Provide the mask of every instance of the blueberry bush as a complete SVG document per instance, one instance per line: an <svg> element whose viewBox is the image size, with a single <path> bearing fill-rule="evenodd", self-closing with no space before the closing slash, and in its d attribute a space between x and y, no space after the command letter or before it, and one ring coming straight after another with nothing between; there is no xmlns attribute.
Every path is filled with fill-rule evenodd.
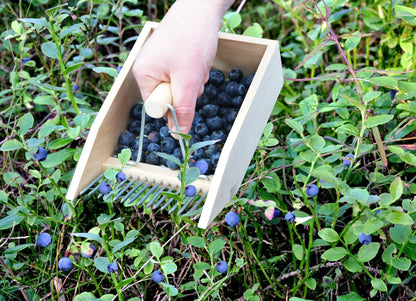
<svg viewBox="0 0 416 301"><path fill-rule="evenodd" d="M0 186L0 300L252 300L410 300L416 297L415 265L416 261L416 100L416 27L416 9L412 1L282 0L236 2L224 17L222 31L279 40L284 71L284 85L238 193L206 231L197 228L195 221L142 206L123 206L111 199L126 176L118 170L109 169L95 194L68 202L65 194L92 123L146 20L160 20L174 1L103 0L97 1L6 0L0 3L0 113ZM181 198L195 193L191 181L186 181L188 165L176 160L182 175ZM125 165L133 154L128 150L117 155ZM186 160L190 158L190 136L186 136ZM193 168L206 171L209 167L206 162ZM228 75L237 81L242 75L234 71ZM147 137L156 141L159 135L153 134Z"/></svg>

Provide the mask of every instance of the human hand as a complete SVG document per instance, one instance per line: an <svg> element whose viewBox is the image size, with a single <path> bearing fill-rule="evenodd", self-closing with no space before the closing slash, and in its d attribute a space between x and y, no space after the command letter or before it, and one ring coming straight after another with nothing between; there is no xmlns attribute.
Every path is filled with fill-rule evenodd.
<svg viewBox="0 0 416 301"><path fill-rule="evenodd" d="M133 67L133 72L145 102L157 85L163 82L170 82L174 108L177 116L179 129L174 129L174 124L170 111L168 115L169 128L173 131L188 133L191 126L194 115L196 99L203 92L204 84L208 79L209 72L217 50L218 32L222 24L222 17L233 1L227 0L177 0L140 51Z"/></svg>

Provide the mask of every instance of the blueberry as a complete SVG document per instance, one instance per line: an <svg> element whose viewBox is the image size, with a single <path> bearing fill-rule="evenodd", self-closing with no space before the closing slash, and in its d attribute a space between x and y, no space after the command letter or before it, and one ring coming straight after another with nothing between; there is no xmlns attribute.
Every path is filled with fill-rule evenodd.
<svg viewBox="0 0 416 301"><path fill-rule="evenodd" d="M127 124L127 129L128 131L133 133L134 135L139 136L140 134L141 125L141 121L139 120L130 120Z"/></svg>
<svg viewBox="0 0 416 301"><path fill-rule="evenodd" d="M354 161L354 155L350 154L347 154L345 157L345 159L343 161L344 166L349 167L351 166L352 161Z"/></svg>
<svg viewBox="0 0 416 301"><path fill-rule="evenodd" d="M204 160L200 159L201 160L196 161L195 166L196 167L200 170L200 174L203 175L207 173L209 167L208 163Z"/></svg>
<svg viewBox="0 0 416 301"><path fill-rule="evenodd" d="M211 70L209 73L209 83L218 87L222 86L223 85L225 80L225 76L223 72L221 70L215 69L216 70Z"/></svg>
<svg viewBox="0 0 416 301"><path fill-rule="evenodd" d="M242 78L241 83L246 87L247 91L248 89L251 84L254 77L254 74L251 74Z"/></svg>
<svg viewBox="0 0 416 301"><path fill-rule="evenodd" d="M178 165L175 163L169 160L166 160L165 163L165 165L169 168L173 170L177 170L179 169L179 165Z"/></svg>
<svg viewBox="0 0 416 301"><path fill-rule="evenodd" d="M204 92L209 98L211 100L215 101L217 99L218 95L220 92L219 88L213 85L209 84L204 87Z"/></svg>
<svg viewBox="0 0 416 301"><path fill-rule="evenodd" d="M42 161L46 160L47 156L47 152L45 148L39 147L36 153L33 154L34 159L38 161Z"/></svg>
<svg viewBox="0 0 416 301"><path fill-rule="evenodd" d="M167 137L163 139L160 144L161 150L163 152L168 154L172 154L174 150L177 146L177 140L171 137Z"/></svg>
<svg viewBox="0 0 416 301"><path fill-rule="evenodd" d="M154 119L152 123L153 123L155 130L159 132L162 127L166 126L166 120L163 118L157 118L159 119Z"/></svg>
<svg viewBox="0 0 416 301"><path fill-rule="evenodd" d="M121 182L125 180L126 180L126 174L123 172L121 171L117 173L115 177L117 182Z"/></svg>
<svg viewBox="0 0 416 301"><path fill-rule="evenodd" d="M85 252L81 250L81 255L86 258L89 258L93 257L94 254L96 250L96 248L93 244L89 244L88 250L85 251L87 252Z"/></svg>
<svg viewBox="0 0 416 301"><path fill-rule="evenodd" d="M175 148L172 154L182 162L183 162L183 156L182 149L180 147L176 147L178 148Z"/></svg>
<svg viewBox="0 0 416 301"><path fill-rule="evenodd" d="M305 187L307 187L306 192L307 195L311 197L312 197L316 196L319 192L319 187L318 189L317 185L313 184L310 184Z"/></svg>
<svg viewBox="0 0 416 301"><path fill-rule="evenodd" d="M118 269L118 267L116 263L114 262L113 262L109 264L108 267L108 272L111 273L115 273Z"/></svg>
<svg viewBox="0 0 416 301"><path fill-rule="evenodd" d="M233 227L239 224L240 220L240 219L237 213L230 211L225 216L225 222L231 227Z"/></svg>
<svg viewBox="0 0 416 301"><path fill-rule="evenodd" d="M236 82L231 81L227 83L225 87L225 91L229 96L233 96L232 97L237 95L236 92L237 86L239 86L240 85Z"/></svg>
<svg viewBox="0 0 416 301"><path fill-rule="evenodd" d="M130 113L130 118L133 120L141 120L142 109L143 107L143 103L137 103L131 108Z"/></svg>
<svg viewBox="0 0 416 301"><path fill-rule="evenodd" d="M213 104L208 104L204 106L198 111L203 117L208 118L216 116L219 110L219 108L217 105Z"/></svg>
<svg viewBox="0 0 416 301"><path fill-rule="evenodd" d="M215 267L216 269L219 273L226 273L228 269L228 265L227 262L223 261L219 261L219 263L218 261Z"/></svg>
<svg viewBox="0 0 416 301"><path fill-rule="evenodd" d="M204 106L210 103L209 96L205 93L204 93L198 97L196 101L196 104L195 109L198 110L199 110Z"/></svg>
<svg viewBox="0 0 416 301"><path fill-rule="evenodd" d="M70 258L66 257L62 257L58 262L58 266L60 270L67 271L68 271L72 268L73 264L72 260Z"/></svg>
<svg viewBox="0 0 416 301"><path fill-rule="evenodd" d="M152 272L152 280L157 283L159 283L164 280L164 274L159 270Z"/></svg>
<svg viewBox="0 0 416 301"><path fill-rule="evenodd" d="M232 97L231 103L232 107L236 108L240 108L244 100L244 96L239 95Z"/></svg>
<svg viewBox="0 0 416 301"><path fill-rule="evenodd" d="M205 152L203 148L200 148L198 149L193 152L191 157L192 159L197 161L201 159L206 157L206 156Z"/></svg>
<svg viewBox="0 0 416 301"><path fill-rule="evenodd" d="M281 212L279 209L275 209L273 214L273 218L275 218L279 216Z"/></svg>
<svg viewBox="0 0 416 301"><path fill-rule="evenodd" d="M217 152L213 154L210 158L210 162L213 169L215 169L217 166L220 156L221 153L219 152Z"/></svg>
<svg viewBox="0 0 416 301"><path fill-rule="evenodd" d="M103 195L105 195L111 192L112 188L111 189L111 185L104 181L100 183L99 188L99 192Z"/></svg>
<svg viewBox="0 0 416 301"><path fill-rule="evenodd" d="M122 66L117 66L116 70L118 74L121 72L122 68Z"/></svg>
<svg viewBox="0 0 416 301"><path fill-rule="evenodd" d="M168 126L166 125L162 127L161 127L159 131L159 134L162 139L167 137L171 137L170 131Z"/></svg>
<svg viewBox="0 0 416 301"><path fill-rule="evenodd" d="M148 134L148 139L150 143L159 143L160 141L160 135L158 131L153 131Z"/></svg>
<svg viewBox="0 0 416 301"><path fill-rule="evenodd" d="M203 122L199 122L195 127L195 134L202 138L203 137L209 134L209 129L207 125Z"/></svg>
<svg viewBox="0 0 416 301"><path fill-rule="evenodd" d="M191 137L191 139L189 141L189 145L192 146L192 145L201 141L201 138L194 133L195 135Z"/></svg>
<svg viewBox="0 0 416 301"><path fill-rule="evenodd" d="M285 220L289 222L290 223L294 223L295 221L295 216L292 212L288 212L285 216Z"/></svg>
<svg viewBox="0 0 416 301"><path fill-rule="evenodd" d="M199 123L199 122L203 122L204 118L197 112L195 112L194 117L192 124L195 125Z"/></svg>
<svg viewBox="0 0 416 301"><path fill-rule="evenodd" d="M52 240L52 239L49 233L40 233L38 236L36 241L39 246L42 247L46 247L50 245Z"/></svg>
<svg viewBox="0 0 416 301"><path fill-rule="evenodd" d="M138 157L138 149L133 149L131 152L131 160L136 161Z"/></svg>
<svg viewBox="0 0 416 301"><path fill-rule="evenodd" d="M185 186L185 192L184 192L187 197L191 197L195 196L196 192L196 189L194 185L193 185L190 184Z"/></svg>
<svg viewBox="0 0 416 301"><path fill-rule="evenodd" d="M216 130L211 133L210 140L219 140L219 142L220 144L224 143L226 139L226 135L224 131L220 130Z"/></svg>
<svg viewBox="0 0 416 301"><path fill-rule="evenodd" d="M231 69L228 75L229 80L231 81L240 82L243 77L243 72L239 69L235 68L237 69Z"/></svg>
<svg viewBox="0 0 416 301"><path fill-rule="evenodd" d="M22 61L24 64L30 61L30 58L28 57L24 57L22 60Z"/></svg>
<svg viewBox="0 0 416 301"><path fill-rule="evenodd" d="M155 152L151 152L145 155L145 163L155 165L160 165L160 158Z"/></svg>
<svg viewBox="0 0 416 301"><path fill-rule="evenodd" d="M149 143L147 147L147 152L151 153L152 152L160 152L161 150L161 146L159 144L155 143Z"/></svg>
<svg viewBox="0 0 416 301"><path fill-rule="evenodd" d="M398 91L394 89L390 89L390 96L392 101L393 101Z"/></svg>
<svg viewBox="0 0 416 301"><path fill-rule="evenodd" d="M212 157L214 154L219 152L220 151L219 147L215 144L210 144L212 145L208 145L205 149L205 153L208 158Z"/></svg>
<svg viewBox="0 0 416 301"><path fill-rule="evenodd" d="M136 138L135 134L127 130L126 130L119 136L119 140L118 141L120 146L132 147L134 145Z"/></svg>
<svg viewBox="0 0 416 301"><path fill-rule="evenodd" d="M144 127L144 135L148 136L151 132L156 131L156 128L154 124L152 123L146 123Z"/></svg>
<svg viewBox="0 0 416 301"><path fill-rule="evenodd" d="M247 90L244 84L239 84L234 88L234 92L236 96L245 96L247 91Z"/></svg>
<svg viewBox="0 0 416 301"><path fill-rule="evenodd" d="M217 99L217 103L221 106L231 106L232 104L232 99L229 94L225 92L221 92L220 94L219 92Z"/></svg>
<svg viewBox="0 0 416 301"><path fill-rule="evenodd" d="M206 120L206 124L208 128L212 131L219 130L222 128L224 123L222 118L218 116L213 116L215 117L207 118Z"/></svg>
<svg viewBox="0 0 416 301"><path fill-rule="evenodd" d="M236 109L232 109L230 110L229 111L229 112L227 116L225 116L226 120L229 124L233 124L233 123L235 120L238 114L238 110Z"/></svg>
<svg viewBox="0 0 416 301"><path fill-rule="evenodd" d="M375 216L377 216L381 211L382 213L382 209L377 209L375 212Z"/></svg>
<svg viewBox="0 0 416 301"><path fill-rule="evenodd" d="M361 244L366 245L370 244L372 240L372 237L370 233L370 235L366 235L363 231L359 236L359 241Z"/></svg>
<svg viewBox="0 0 416 301"><path fill-rule="evenodd" d="M79 90L79 86L75 84L75 85L72 86L72 91L74 91L74 92Z"/></svg>

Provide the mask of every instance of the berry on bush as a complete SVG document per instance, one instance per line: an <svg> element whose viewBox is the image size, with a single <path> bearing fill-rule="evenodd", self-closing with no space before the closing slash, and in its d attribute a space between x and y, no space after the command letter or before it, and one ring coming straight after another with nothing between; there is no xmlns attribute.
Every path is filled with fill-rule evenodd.
<svg viewBox="0 0 416 301"><path fill-rule="evenodd" d="M319 192L319 187L318 189L317 185L313 184L310 184L305 187L307 187L306 192L307 195L311 197L312 197L316 196Z"/></svg>
<svg viewBox="0 0 416 301"><path fill-rule="evenodd" d="M366 245L370 244L372 240L372 237L370 233L370 235L366 235L363 231L359 236L359 241L361 244Z"/></svg>
<svg viewBox="0 0 416 301"><path fill-rule="evenodd" d="M185 188L185 192L184 192L187 197L191 197L195 196L196 192L196 190L195 186L190 184L191 185L186 185Z"/></svg>
<svg viewBox="0 0 416 301"><path fill-rule="evenodd" d="M38 161L42 161L46 160L47 156L47 152L45 148L39 147L36 153L33 154L34 159Z"/></svg>
<svg viewBox="0 0 416 301"><path fill-rule="evenodd" d="M70 258L66 257L62 257L58 262L58 266L60 270L67 271L68 271L72 268L73 264L72 260Z"/></svg>
<svg viewBox="0 0 416 301"><path fill-rule="evenodd" d="M100 183L99 188L99 192L103 195L105 195L111 192L112 189L110 184L105 181L104 181Z"/></svg>
<svg viewBox="0 0 416 301"><path fill-rule="evenodd" d="M50 245L52 240L50 234L45 232L46 233L40 233L38 236L36 241L39 246L42 247L46 247Z"/></svg>
<svg viewBox="0 0 416 301"><path fill-rule="evenodd" d="M219 261L219 263L218 261L215 267L216 269L219 273L226 273L228 269L228 265L227 262L223 261Z"/></svg>
<svg viewBox="0 0 416 301"><path fill-rule="evenodd" d="M351 166L351 164L354 160L354 155L352 154L347 154L345 157L345 159L343 161L344 166L349 167Z"/></svg>
<svg viewBox="0 0 416 301"><path fill-rule="evenodd" d="M230 211L225 216L225 222L231 227L233 227L239 224L240 220L240 219L237 213Z"/></svg>
<svg viewBox="0 0 416 301"><path fill-rule="evenodd" d="M273 214L273 218L275 218L279 216L281 212L279 209L275 209Z"/></svg>
<svg viewBox="0 0 416 301"><path fill-rule="evenodd" d="M118 269L118 267L116 263L114 262L113 262L109 264L108 267L108 272L111 273L115 273Z"/></svg>
<svg viewBox="0 0 416 301"><path fill-rule="evenodd" d="M285 216L285 220L289 222L290 223L294 223L295 221L295 216L292 212L288 212Z"/></svg>
<svg viewBox="0 0 416 301"><path fill-rule="evenodd" d="M164 274L159 270L157 270L152 273L152 280L157 283L159 283L164 280Z"/></svg>
<svg viewBox="0 0 416 301"><path fill-rule="evenodd" d="M126 180L126 174L123 172L121 171L117 173L115 177L117 182L121 182L125 180Z"/></svg>
<svg viewBox="0 0 416 301"><path fill-rule="evenodd" d="M196 167L200 170L200 174L202 175L206 174L206 171L207 173L209 167L207 162L205 160L199 159L201 160L196 161L195 166Z"/></svg>
<svg viewBox="0 0 416 301"><path fill-rule="evenodd" d="M89 244L89 246L87 250L85 251L87 252L85 252L81 250L81 255L86 258L90 258L93 257L94 254L96 250L96 248L93 244Z"/></svg>

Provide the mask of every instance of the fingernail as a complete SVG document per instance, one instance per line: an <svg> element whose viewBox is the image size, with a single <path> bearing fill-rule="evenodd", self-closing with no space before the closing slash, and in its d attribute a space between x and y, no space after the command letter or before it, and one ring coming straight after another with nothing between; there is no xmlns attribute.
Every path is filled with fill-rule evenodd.
<svg viewBox="0 0 416 301"><path fill-rule="evenodd" d="M174 126L171 128L171 132L187 133L188 132L188 128L185 126L180 126L179 128L179 132L176 128L176 126Z"/></svg>

